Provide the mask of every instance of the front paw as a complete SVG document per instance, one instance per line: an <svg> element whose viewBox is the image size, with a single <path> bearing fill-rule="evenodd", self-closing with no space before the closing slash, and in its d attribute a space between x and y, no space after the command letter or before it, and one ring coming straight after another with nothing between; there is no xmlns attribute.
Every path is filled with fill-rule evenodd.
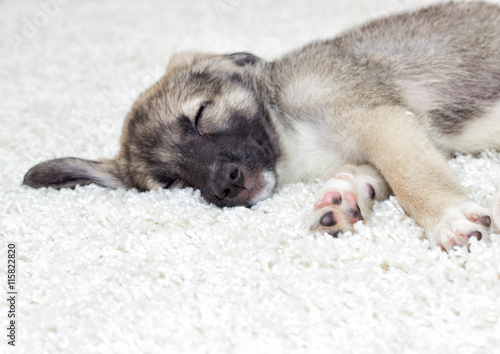
<svg viewBox="0 0 500 354"><path fill-rule="evenodd" d="M353 231L353 225L369 214L375 198L375 190L369 183L361 183L354 175L347 173L338 173L325 183L314 206L311 216L311 230L325 232L335 237L342 232Z"/></svg>
<svg viewBox="0 0 500 354"><path fill-rule="evenodd" d="M475 237L479 240L490 232L491 218L485 209L474 203L470 202L458 207L451 207L446 210L437 225L429 229L427 234L431 242L436 245L447 251L456 246L464 246L468 245L470 238Z"/></svg>

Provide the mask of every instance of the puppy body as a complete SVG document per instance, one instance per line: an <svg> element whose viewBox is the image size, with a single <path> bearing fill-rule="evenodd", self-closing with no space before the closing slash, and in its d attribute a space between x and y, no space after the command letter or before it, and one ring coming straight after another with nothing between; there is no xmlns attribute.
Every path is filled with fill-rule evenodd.
<svg viewBox="0 0 500 354"><path fill-rule="evenodd" d="M360 164L368 160L361 151L357 130L352 127L365 116L364 125L372 120L368 111L375 107L385 106L400 107L405 110L404 122L416 121L435 146L446 152L476 153L486 148L498 148L498 141L500 106L500 12L497 6L480 3L455 4L451 3L424 9L414 13L389 17L348 32L332 40L314 43L288 55L273 64L273 81L278 88L276 112L286 112L274 120L284 134L290 134L281 140L290 143L290 160L281 164L291 166L295 163L303 166L309 161L313 166L309 168L289 168L282 175L308 179L308 175L318 176L318 172L329 173L318 169L318 165L330 165L341 162ZM294 146L303 141L305 159L299 163L295 160L302 152ZM318 159L329 163L316 163L314 156ZM372 135L380 135L377 129Z"/></svg>
<svg viewBox="0 0 500 354"><path fill-rule="evenodd" d="M487 234L491 219L482 208L468 200L465 192L447 166L445 155L455 151L474 153L486 148L499 149L500 114L500 7L478 2L437 5L416 12L389 17L349 31L331 40L312 43L273 62L268 62L248 53L221 55L186 53L173 56L163 78L139 97L128 116L124 127L120 152L114 160L95 162L73 159L60 159L39 164L27 173L24 183L35 187L52 186L57 188L88 183L145 190L161 187L188 186L200 189L206 200L219 206L252 205L270 195L276 184L331 177L320 192L312 213L312 227L334 234L352 229L352 224L369 216L372 204L394 192L404 209L423 226L432 242L446 248L466 244L469 237Z"/></svg>

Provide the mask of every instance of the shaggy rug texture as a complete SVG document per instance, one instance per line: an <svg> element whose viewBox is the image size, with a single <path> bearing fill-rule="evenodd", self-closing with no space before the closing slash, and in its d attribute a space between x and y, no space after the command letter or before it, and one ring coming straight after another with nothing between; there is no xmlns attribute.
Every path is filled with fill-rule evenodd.
<svg viewBox="0 0 500 354"><path fill-rule="evenodd" d="M307 217L321 182L284 185L275 195L251 208L219 209L206 203L194 189L140 193L134 190L109 190L92 185L71 190L36 189L20 186L25 172L36 163L56 157L74 156L92 159L116 155L124 117L138 94L161 76L171 55L181 49L220 52L249 51L270 60L311 40L331 37L343 30L367 20L431 3L417 0L288 1L240 0L106 0L0 0L0 263L2 298L7 299L8 244L15 246L16 263L15 298L15 347L8 344L11 302L0 300L1 352L38 353L484 353L500 353L500 236L495 234L473 241L469 252L457 248L447 254L430 246L419 226L405 214L394 197L376 205L373 219L356 225L356 232L337 238L310 232ZM500 183L500 153L487 150L477 156L457 155L449 164L475 201L488 208Z"/></svg>

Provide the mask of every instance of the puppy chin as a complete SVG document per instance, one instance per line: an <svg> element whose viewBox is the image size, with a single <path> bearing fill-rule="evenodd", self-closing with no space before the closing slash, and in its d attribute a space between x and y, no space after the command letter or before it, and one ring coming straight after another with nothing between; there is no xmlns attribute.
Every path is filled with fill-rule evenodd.
<svg viewBox="0 0 500 354"><path fill-rule="evenodd" d="M268 170L263 170L258 177L253 187L251 188L249 201L248 203L250 207L263 200L271 196L276 185L276 176L274 171Z"/></svg>

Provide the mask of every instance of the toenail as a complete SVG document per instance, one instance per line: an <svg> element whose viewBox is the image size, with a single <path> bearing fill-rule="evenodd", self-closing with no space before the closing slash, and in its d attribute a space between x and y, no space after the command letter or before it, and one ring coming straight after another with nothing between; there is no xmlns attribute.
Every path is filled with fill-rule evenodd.
<svg viewBox="0 0 500 354"><path fill-rule="evenodd" d="M359 219L362 220L363 220L363 217L360 209L358 204L356 204L357 210L359 215Z"/></svg>
<svg viewBox="0 0 500 354"><path fill-rule="evenodd" d="M481 240L482 236L481 232L477 231L473 231L475 232L471 232L468 236L469 238L474 237L476 237L478 241Z"/></svg>
<svg viewBox="0 0 500 354"><path fill-rule="evenodd" d="M328 234L335 238L337 238L339 233L340 233L340 230L331 230L333 231L329 231Z"/></svg>
<svg viewBox="0 0 500 354"><path fill-rule="evenodd" d="M363 218L358 204L356 204L356 209L352 209L348 211L349 218L351 223L354 223L358 221L363 220Z"/></svg>
<svg viewBox="0 0 500 354"><path fill-rule="evenodd" d="M369 184L368 185L368 194L370 198L370 199L374 200L376 196L376 193L373 187Z"/></svg>
<svg viewBox="0 0 500 354"><path fill-rule="evenodd" d="M487 227L490 227L491 223L491 217L487 215L483 215L481 216L477 214L471 214L469 217L469 218L472 222L479 223Z"/></svg>
<svg viewBox="0 0 500 354"><path fill-rule="evenodd" d="M335 219L334 220L334 215L332 211L330 211L322 216L319 222L320 222L321 225L327 227L333 226L337 223Z"/></svg>

